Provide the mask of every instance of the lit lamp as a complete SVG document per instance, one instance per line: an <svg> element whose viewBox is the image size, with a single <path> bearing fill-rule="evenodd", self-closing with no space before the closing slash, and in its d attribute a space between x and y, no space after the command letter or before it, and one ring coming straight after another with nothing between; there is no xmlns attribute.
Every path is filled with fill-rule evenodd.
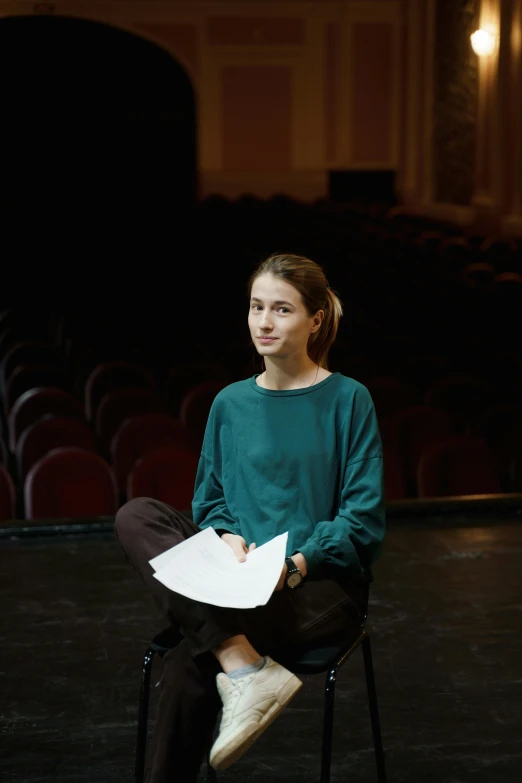
<svg viewBox="0 0 522 783"><path fill-rule="evenodd" d="M480 56L487 56L492 54L495 48L496 42L496 36L490 31L484 29L480 29L471 34L471 41L472 47L475 53Z"/></svg>

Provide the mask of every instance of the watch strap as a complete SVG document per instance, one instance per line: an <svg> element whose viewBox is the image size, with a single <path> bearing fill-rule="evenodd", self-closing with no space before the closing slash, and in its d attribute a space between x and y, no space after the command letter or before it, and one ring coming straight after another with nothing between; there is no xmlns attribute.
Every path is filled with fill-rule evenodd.
<svg viewBox="0 0 522 783"><path fill-rule="evenodd" d="M287 566L288 571L287 572L287 576L293 573L301 573L292 558L290 556L285 558L285 562Z"/></svg>

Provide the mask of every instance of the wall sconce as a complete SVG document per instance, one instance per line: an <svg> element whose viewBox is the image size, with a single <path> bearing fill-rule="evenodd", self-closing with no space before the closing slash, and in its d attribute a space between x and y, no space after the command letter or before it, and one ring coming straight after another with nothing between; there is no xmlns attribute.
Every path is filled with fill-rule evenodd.
<svg viewBox="0 0 522 783"><path fill-rule="evenodd" d="M492 54L495 49L496 43L496 38L495 34L488 30L484 29L479 29L470 36L473 50L479 56L487 56Z"/></svg>

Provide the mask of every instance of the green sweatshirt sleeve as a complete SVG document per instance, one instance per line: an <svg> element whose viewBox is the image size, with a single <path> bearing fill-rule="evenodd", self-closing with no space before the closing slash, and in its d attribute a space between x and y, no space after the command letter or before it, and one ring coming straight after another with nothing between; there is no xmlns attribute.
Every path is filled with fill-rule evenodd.
<svg viewBox="0 0 522 783"><path fill-rule="evenodd" d="M383 461L381 440L374 406L369 391L361 386L357 393L348 433L350 444L343 473L339 507L335 519L317 522L311 537L293 554L299 551L305 556L309 576L319 576L324 563L346 568L357 578L377 559L385 532L385 511Z"/></svg>
<svg viewBox="0 0 522 783"><path fill-rule="evenodd" d="M240 535L239 525L232 517L227 507L224 496L223 488L214 471L212 462L202 451L198 466L195 483L195 491L192 503L193 522L202 529L211 527L215 530L224 531Z"/></svg>
<svg viewBox="0 0 522 783"><path fill-rule="evenodd" d="M202 529L210 527L221 533L228 532L240 535L239 525L232 517L225 501L224 492L221 476L221 449L219 439L219 432L216 401L214 401L209 412L195 482L194 496L192 502L192 514L194 523Z"/></svg>

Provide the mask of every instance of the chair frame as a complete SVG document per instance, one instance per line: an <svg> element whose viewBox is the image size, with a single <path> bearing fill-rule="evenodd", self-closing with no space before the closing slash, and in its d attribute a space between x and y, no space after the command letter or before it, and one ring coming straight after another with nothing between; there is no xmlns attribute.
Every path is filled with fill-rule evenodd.
<svg viewBox="0 0 522 783"><path fill-rule="evenodd" d="M362 650L373 740L377 771L377 783L387 783L384 753L382 742L370 639L369 633L361 627L356 639L349 646L339 648L337 654L318 673L323 673L326 669L325 692L322 738L321 765L319 783L330 783L335 688L338 670L348 659L359 646ZM150 688L150 679L153 661L156 654L162 656L177 644L165 646L163 640L170 629L165 629L153 639L145 654L142 664L135 765L135 783L144 783ZM214 783L217 779L216 773L209 763L210 747L207 751L207 770L206 777L207 783Z"/></svg>

